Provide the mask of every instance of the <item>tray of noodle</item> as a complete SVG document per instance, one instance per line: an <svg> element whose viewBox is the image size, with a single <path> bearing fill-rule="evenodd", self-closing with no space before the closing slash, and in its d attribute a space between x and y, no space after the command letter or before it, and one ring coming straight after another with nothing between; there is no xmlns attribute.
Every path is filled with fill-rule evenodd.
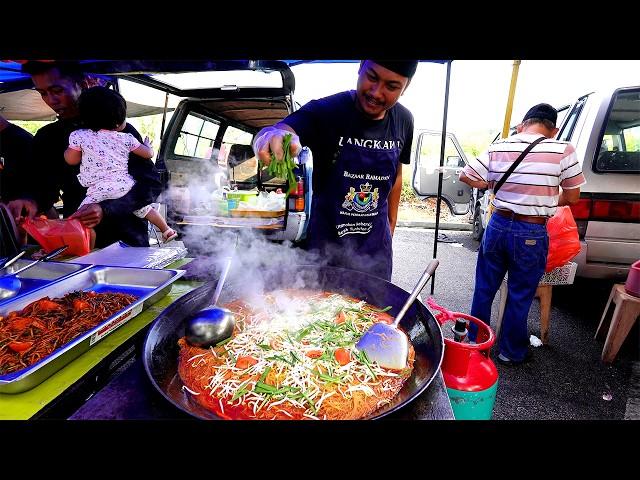
<svg viewBox="0 0 640 480"><path fill-rule="evenodd" d="M118 328L140 313L143 309L159 300L169 292L173 283L184 274L183 270L164 270L94 265L13 300L0 305L0 393L20 393L36 386Z"/></svg>

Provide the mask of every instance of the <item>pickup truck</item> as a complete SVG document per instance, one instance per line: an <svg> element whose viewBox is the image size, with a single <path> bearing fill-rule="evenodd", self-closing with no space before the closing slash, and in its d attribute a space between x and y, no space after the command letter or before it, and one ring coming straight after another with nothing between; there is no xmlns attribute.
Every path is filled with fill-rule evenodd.
<svg viewBox="0 0 640 480"><path fill-rule="evenodd" d="M640 258L640 86L612 88L582 95L569 105L559 109L557 139L570 142L576 149L587 183L581 187L580 201L571 207L579 232L581 251L572 261L578 264L576 275L589 278L605 278L620 281L625 279L631 264ZM444 200L454 214L464 214L471 210L473 221L473 237L480 241L486 222L486 194L458 181L456 174L468 161L452 136L451 145L456 148L456 155L446 148L442 191ZM438 170L422 172L429 162L421 163L422 157L417 155L413 187L420 196L433 196L437 194ZM454 155L461 157L455 167Z"/></svg>

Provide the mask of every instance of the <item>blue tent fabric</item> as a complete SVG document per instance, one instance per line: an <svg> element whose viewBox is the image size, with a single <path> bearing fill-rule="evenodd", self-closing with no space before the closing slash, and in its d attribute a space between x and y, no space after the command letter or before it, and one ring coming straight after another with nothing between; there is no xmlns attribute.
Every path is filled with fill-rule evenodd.
<svg viewBox="0 0 640 480"><path fill-rule="evenodd" d="M30 80L29 76L21 72L21 64L16 61L0 61L0 91L8 91L31 87L26 83ZM350 63L359 62L360 60L331 59L317 60L300 60L290 59L288 60L278 60L285 63L290 67L306 63ZM99 65L102 60L83 60L79 63L90 63L94 66ZM423 62L445 63L449 60L419 60ZM112 60L104 60L104 62L112 62ZM128 61L123 61L124 65ZM165 61L170 63L170 60ZM134 63L135 61L129 62Z"/></svg>

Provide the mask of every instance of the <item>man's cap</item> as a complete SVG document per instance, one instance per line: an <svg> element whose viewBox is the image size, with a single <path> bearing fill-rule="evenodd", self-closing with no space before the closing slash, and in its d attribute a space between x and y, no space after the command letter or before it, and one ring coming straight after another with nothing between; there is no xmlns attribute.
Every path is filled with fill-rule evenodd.
<svg viewBox="0 0 640 480"><path fill-rule="evenodd" d="M557 110L552 106L546 103L542 103L532 107L524 116L522 122L524 122L531 118L536 118L544 120L548 120L552 122L555 126L557 118Z"/></svg>
<svg viewBox="0 0 640 480"><path fill-rule="evenodd" d="M400 75L411 79L415 73L417 68L418 62L417 60L400 61L388 60L371 60L371 61Z"/></svg>

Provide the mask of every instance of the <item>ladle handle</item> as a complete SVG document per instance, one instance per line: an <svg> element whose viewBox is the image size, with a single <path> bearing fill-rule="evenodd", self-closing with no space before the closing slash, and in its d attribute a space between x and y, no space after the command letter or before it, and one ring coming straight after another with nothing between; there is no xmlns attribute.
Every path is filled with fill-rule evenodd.
<svg viewBox="0 0 640 480"><path fill-rule="evenodd" d="M8 268L10 266L23 256L26 252L26 250L24 250L22 251L14 257L7 261L1 268L4 269Z"/></svg>
<svg viewBox="0 0 640 480"><path fill-rule="evenodd" d="M229 271L237 249L238 239L238 234L236 233L234 246L232 251L230 255L227 259L224 265L215 290L210 306L217 306L218 301L227 276Z"/></svg>
<svg viewBox="0 0 640 480"><path fill-rule="evenodd" d="M430 277L432 276L439 264L439 260L435 259L432 259L427 266L423 274L411 293L408 299L403 306L393 322L393 326L397 326L417 297L426 284Z"/></svg>
<svg viewBox="0 0 640 480"><path fill-rule="evenodd" d="M53 258L61 253L67 249L69 245L63 245L63 246L49 253L27 265L23 267L12 273L12 275L16 275L40 262L49 260L49 259Z"/></svg>

